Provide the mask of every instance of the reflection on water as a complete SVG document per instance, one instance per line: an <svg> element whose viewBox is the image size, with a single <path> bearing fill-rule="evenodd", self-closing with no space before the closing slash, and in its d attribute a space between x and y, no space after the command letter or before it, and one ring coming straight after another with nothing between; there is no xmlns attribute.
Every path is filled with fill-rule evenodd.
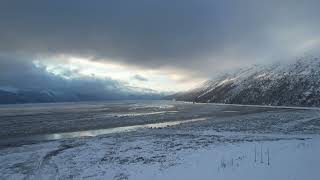
<svg viewBox="0 0 320 180"><path fill-rule="evenodd" d="M114 128L95 130L91 130L74 132L64 133L59 133L46 135L46 140L53 140L69 138L81 137L88 136L96 136L106 134L116 133L127 132L136 130L144 128L158 128L172 126L184 123L193 122L199 121L206 120L206 118L195 118L197 119L192 119L180 121L167 122L159 123L147 124L141 125L127 126Z"/></svg>
<svg viewBox="0 0 320 180"><path fill-rule="evenodd" d="M132 117L141 116L152 115L163 114L176 113L180 111L157 111L155 112L146 112L138 113L140 112L124 113L112 113L98 116L101 117Z"/></svg>
<svg viewBox="0 0 320 180"><path fill-rule="evenodd" d="M236 113L240 111L232 111L228 110L230 111L224 111L222 112L229 113Z"/></svg>
<svg viewBox="0 0 320 180"><path fill-rule="evenodd" d="M184 120L178 121L174 121L168 122L158 123L139 125L128 126L112 128L107 129L91 130L73 132L61 133L49 134L32 136L28 137L20 138L13 138L5 140L0 142L0 145L13 144L16 142L21 143L40 141L55 140L72 138L83 137L92 137L100 135L115 133L127 132L134 131L145 128L161 128L166 127L187 123L206 120L206 118L195 118L193 119Z"/></svg>

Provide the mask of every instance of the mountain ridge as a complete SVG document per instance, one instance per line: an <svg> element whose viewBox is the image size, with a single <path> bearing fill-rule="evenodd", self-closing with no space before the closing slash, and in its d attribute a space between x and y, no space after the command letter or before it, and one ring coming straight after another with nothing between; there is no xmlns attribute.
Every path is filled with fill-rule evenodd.
<svg viewBox="0 0 320 180"><path fill-rule="evenodd" d="M320 58L316 57L304 57L290 63L276 63L268 65L256 65L246 68L238 70L232 73L227 73L205 82L200 86L188 91L175 94L169 97L177 100L199 102L217 103L236 104L261 105L271 105L280 106L284 105L297 106L320 106Z"/></svg>
<svg viewBox="0 0 320 180"><path fill-rule="evenodd" d="M42 103L65 102L69 102L92 101L116 100L125 100L148 99L159 99L163 96L161 94L153 92L137 92L139 91L128 93L121 93L120 91L118 95L110 94L107 92L103 94L95 93L89 93L78 91L79 92L71 91L58 90L44 89L24 89L2 88L0 86L0 104L12 104L35 103Z"/></svg>

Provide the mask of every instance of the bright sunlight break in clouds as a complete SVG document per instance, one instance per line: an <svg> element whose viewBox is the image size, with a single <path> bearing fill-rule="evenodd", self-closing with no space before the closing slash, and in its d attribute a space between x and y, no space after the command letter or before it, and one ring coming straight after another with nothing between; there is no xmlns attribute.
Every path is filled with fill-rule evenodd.
<svg viewBox="0 0 320 180"><path fill-rule="evenodd" d="M137 67L131 67L127 65L119 64L114 63L112 60L104 60L103 62L97 61L93 61L88 59L77 57L68 56L60 55L61 56L56 56L52 59L40 60L34 60L33 62L36 66L40 67L44 67L49 72L61 77L69 79L80 77L90 77L90 76L103 79L104 78L110 78L117 81L121 82L131 87L135 87L155 90L159 92L164 92L168 93L172 92L185 90L193 87L202 80L203 81L205 79L193 79L188 81L183 79L183 74L175 74L178 72L163 71L156 69L145 69Z"/></svg>

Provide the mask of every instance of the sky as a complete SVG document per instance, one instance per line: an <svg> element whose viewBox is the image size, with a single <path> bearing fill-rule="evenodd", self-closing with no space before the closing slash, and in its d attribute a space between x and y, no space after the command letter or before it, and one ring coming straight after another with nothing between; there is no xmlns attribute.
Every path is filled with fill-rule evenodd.
<svg viewBox="0 0 320 180"><path fill-rule="evenodd" d="M94 89L109 89L108 92L123 90L128 91L171 93L190 89L220 73L255 64L260 64L278 61L289 61L305 54L317 55L320 45L320 25L319 21L320 13L320 0L240 0L107 0L30 0L26 1L12 0L1 0L0 8L0 87L13 88L62 88L67 81L74 88L78 88L78 84L90 82L90 87ZM113 91L110 87L116 87ZM83 87L84 91L90 91Z"/></svg>

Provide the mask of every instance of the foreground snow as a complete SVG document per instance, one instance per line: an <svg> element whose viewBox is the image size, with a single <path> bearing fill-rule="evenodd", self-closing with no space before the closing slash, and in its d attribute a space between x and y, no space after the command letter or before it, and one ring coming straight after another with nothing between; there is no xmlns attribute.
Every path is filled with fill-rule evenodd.
<svg viewBox="0 0 320 180"><path fill-rule="evenodd" d="M48 109L24 111L27 115L16 115L15 109L8 111L3 110L2 116L8 120L0 122L6 126L16 125L7 132L15 131L20 132L27 128L19 128L19 122L29 122L22 126L33 128L31 132L39 132L37 128L40 120L45 124L57 125L59 129L62 125L54 119L61 110L62 117L73 117L80 112L84 115L91 113L102 118L86 118L79 121L75 118L70 119L73 123L84 122L77 127L84 127L88 123L96 122L100 124L121 122L120 127L98 130L93 130L51 134L49 139L46 135L27 137L37 142L32 144L29 142L23 145L15 142L11 144L0 144L0 179L91 179L136 179L140 180L159 179L215 179L230 180L235 179L252 180L263 179L270 180L319 179L320 149L320 114L319 109L302 109L242 106L224 106L200 104L172 104L165 106L166 112L160 116L159 112L163 113L163 103L159 109L145 105L139 106L132 104L119 107L106 110L104 106L92 109L88 112L74 108L68 111L62 108L53 113L45 114ZM108 113L113 113L120 110L127 111L128 108L132 108L132 116L123 118L120 114L110 119ZM33 119L25 118L32 112ZM176 121L164 121L172 118ZM50 117L49 121L42 117ZM85 104L83 109L89 107ZM138 124L143 120L144 124Z"/></svg>
<svg viewBox="0 0 320 180"><path fill-rule="evenodd" d="M74 179L147 179L239 179L251 180L261 179L318 179L319 175L318 166L320 162L320 140L319 136L267 135L263 136L243 134L208 132L193 134L170 134L170 130L166 131L153 129L143 132L116 134L100 137L83 138L75 140L66 140L49 142L4 149L0 151L0 179ZM148 131L155 131L151 136Z"/></svg>
<svg viewBox="0 0 320 180"><path fill-rule="evenodd" d="M235 145L231 145L219 146L215 148L194 152L186 156L181 164L175 167L173 167L164 172L160 172L154 171L154 174L140 173L142 174L135 174L133 179L189 179L210 179L237 180L241 179L246 180L264 180L277 179L281 180L290 179L303 179L314 180L319 179L319 168L320 158L318 154L320 151L320 141L318 137L316 139L304 141L280 141L272 142L250 143L242 143ZM258 152L256 154L256 161L255 158L255 148ZM261 158L261 145L262 147L262 161ZM268 150L269 152L269 165L268 162Z"/></svg>

